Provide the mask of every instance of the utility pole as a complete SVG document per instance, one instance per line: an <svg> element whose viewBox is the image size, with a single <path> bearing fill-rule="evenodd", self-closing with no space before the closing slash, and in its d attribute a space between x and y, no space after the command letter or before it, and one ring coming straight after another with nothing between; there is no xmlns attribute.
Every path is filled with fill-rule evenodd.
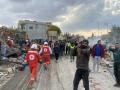
<svg viewBox="0 0 120 90"><path fill-rule="evenodd" d="M109 27L107 22L107 33L109 33Z"/></svg>
<svg viewBox="0 0 120 90"><path fill-rule="evenodd" d="M108 23L104 23L105 27L106 25L107 33L109 33L109 28Z"/></svg>
<svg viewBox="0 0 120 90"><path fill-rule="evenodd" d="M98 37L100 35L99 32L100 29L99 22L97 23L98 29Z"/></svg>

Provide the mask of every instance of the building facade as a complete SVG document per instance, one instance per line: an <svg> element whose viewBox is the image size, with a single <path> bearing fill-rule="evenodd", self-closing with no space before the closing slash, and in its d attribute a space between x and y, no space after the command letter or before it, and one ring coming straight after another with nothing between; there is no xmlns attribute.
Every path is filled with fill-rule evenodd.
<svg viewBox="0 0 120 90"><path fill-rule="evenodd" d="M48 30L48 26L51 25L51 22L41 22L26 20L20 20L18 24L18 29L26 31L28 39L32 40L39 39L46 40L48 36L48 33L47 35L48 32L47 33Z"/></svg>
<svg viewBox="0 0 120 90"><path fill-rule="evenodd" d="M58 35L57 31L48 31L48 40L50 41L54 41L58 40Z"/></svg>

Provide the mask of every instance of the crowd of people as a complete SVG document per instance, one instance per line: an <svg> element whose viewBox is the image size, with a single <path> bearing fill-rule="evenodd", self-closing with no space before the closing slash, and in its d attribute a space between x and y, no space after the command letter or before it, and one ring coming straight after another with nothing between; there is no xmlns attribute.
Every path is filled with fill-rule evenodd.
<svg viewBox="0 0 120 90"><path fill-rule="evenodd" d="M36 43L35 41L31 42L28 40L20 40L19 45L20 50L21 48L22 54L24 51L25 55L25 60L22 66L21 70L24 70L26 66L29 66L31 74L30 82L32 83L35 81L37 73L38 68L38 64L43 64L44 70L50 69L49 68L49 66L51 62L50 60L52 54L55 58L55 62L58 63L59 63L59 57L68 56L69 56L70 60L70 62L74 62L76 56L76 68L77 68L74 79L73 84L73 90L78 90L78 86L81 79L83 79L83 82L85 90L89 90L89 72L91 71L89 67L90 55L93 59L93 68L92 72L94 73L99 72L100 66L103 60L105 60L105 53L106 53L104 45L103 46L101 40L98 40L96 44L92 47L89 46L89 41L85 39L79 42L69 41L59 40L54 42L54 43L50 41L49 43L46 39L43 43ZM112 51L113 52L114 60L114 74L116 79L116 83L115 86L120 87L120 44L116 42L115 47L109 47L108 51ZM4 42L0 42L0 47L1 55L5 57L6 51L6 46ZM14 45L14 41L9 37L8 36L7 45L10 47L8 48L12 48Z"/></svg>
<svg viewBox="0 0 120 90"><path fill-rule="evenodd" d="M92 72L94 73L99 72L99 69L101 64L105 59L106 48L104 46L101 41L102 40L98 40L96 44L91 48L90 48L88 40L84 40L79 44L78 44L75 50L75 52L74 52L77 57L76 61L76 65L77 69L75 75L73 83L73 90L78 90L78 86L81 79L83 79L83 83L85 90L89 90L89 72L91 71L89 67L89 65L90 55L91 55L93 63L93 68ZM114 62L113 60L114 64L114 74L116 82L117 83L113 86L118 87L120 87L120 44L118 43L116 43L114 47L112 46L111 45L107 51L111 51L113 52Z"/></svg>

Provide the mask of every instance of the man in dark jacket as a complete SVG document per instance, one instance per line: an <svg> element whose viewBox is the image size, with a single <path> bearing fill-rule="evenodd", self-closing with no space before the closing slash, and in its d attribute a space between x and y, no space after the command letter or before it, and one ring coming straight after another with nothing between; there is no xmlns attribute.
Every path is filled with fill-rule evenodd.
<svg viewBox="0 0 120 90"><path fill-rule="evenodd" d="M114 73L116 80L116 84L113 86L120 87L120 47L119 43L116 43L115 45L115 49L110 47L110 51L114 52L113 53L114 61Z"/></svg>
<svg viewBox="0 0 120 90"><path fill-rule="evenodd" d="M56 64L58 62L60 51L59 43L57 42L55 42L54 47L53 49L56 61Z"/></svg>
<svg viewBox="0 0 120 90"><path fill-rule="evenodd" d="M74 53L78 54L75 56L77 56L76 65L77 69L75 75L73 83L73 90L78 90L78 86L81 79L83 79L83 83L85 90L89 90L89 61L90 53L90 49L88 45L88 40L83 40L81 43L81 45L78 45L75 50Z"/></svg>

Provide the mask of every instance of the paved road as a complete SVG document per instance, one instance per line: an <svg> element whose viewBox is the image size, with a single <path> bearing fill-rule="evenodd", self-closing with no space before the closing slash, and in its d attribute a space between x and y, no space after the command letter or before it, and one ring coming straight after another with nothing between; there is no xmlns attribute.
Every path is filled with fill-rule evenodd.
<svg viewBox="0 0 120 90"><path fill-rule="evenodd" d="M41 74L40 74L38 78L39 78L36 85L36 88L32 89L35 90L73 90L73 81L76 68L75 66L75 62L70 63L69 57L64 57L60 59L59 63L55 63L54 60L52 62L50 66L50 69L49 70L44 72ZM110 74L107 70L106 67L101 67L100 72L96 73L90 73L90 90L120 90L120 88L117 88L113 87L113 86L115 82L111 75ZM82 83L82 81L79 86L79 90L84 90ZM92 59L90 62L90 68L92 68Z"/></svg>

